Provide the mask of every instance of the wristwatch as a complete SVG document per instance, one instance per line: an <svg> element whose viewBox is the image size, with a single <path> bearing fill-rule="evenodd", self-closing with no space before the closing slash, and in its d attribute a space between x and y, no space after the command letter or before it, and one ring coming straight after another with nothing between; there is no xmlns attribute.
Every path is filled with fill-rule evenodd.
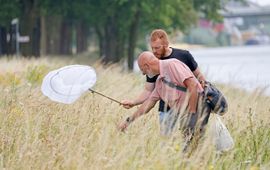
<svg viewBox="0 0 270 170"><path fill-rule="evenodd" d="M134 120L130 117L127 117L126 120L127 123L130 123Z"/></svg>

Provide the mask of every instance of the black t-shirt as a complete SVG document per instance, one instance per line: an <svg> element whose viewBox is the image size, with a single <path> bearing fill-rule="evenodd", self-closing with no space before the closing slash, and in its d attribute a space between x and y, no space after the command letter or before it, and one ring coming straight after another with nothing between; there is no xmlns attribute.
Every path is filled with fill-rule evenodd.
<svg viewBox="0 0 270 170"><path fill-rule="evenodd" d="M189 67L192 72L196 70L198 66L197 62L195 61L193 57L189 52L189 51L178 49L172 48L172 53L168 56L160 59L163 60L174 58L179 60L184 63ZM170 109L169 107L165 108L165 104L163 100L160 100L159 107L159 111L168 111ZM158 75L157 75L152 78L148 78L150 77L146 76L146 82L153 83L155 83L157 79Z"/></svg>

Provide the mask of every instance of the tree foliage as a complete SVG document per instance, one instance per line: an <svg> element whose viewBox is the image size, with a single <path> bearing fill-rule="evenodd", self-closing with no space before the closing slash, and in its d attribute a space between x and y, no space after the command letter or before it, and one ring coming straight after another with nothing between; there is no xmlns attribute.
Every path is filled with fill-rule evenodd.
<svg viewBox="0 0 270 170"><path fill-rule="evenodd" d="M223 0L98 0L56 0L5 0L1 0L0 11L0 24L10 20L17 16L19 17L23 14L20 6L27 4L28 1L35 5L37 9L39 17L45 16L52 17L56 16L60 17L63 21L68 20L73 24L84 23L89 29L91 28L98 37L100 54L102 56L105 63L113 62L117 62L125 56L128 56L129 68L132 69L134 51L138 38L143 37L155 28L162 28L168 31L176 30L187 31L196 21L200 17L218 21L221 20L221 16L218 14L218 10L222 8Z"/></svg>
<svg viewBox="0 0 270 170"><path fill-rule="evenodd" d="M0 0L0 25L4 26L8 25L13 18L20 16L21 12L20 9L21 7L20 0Z"/></svg>

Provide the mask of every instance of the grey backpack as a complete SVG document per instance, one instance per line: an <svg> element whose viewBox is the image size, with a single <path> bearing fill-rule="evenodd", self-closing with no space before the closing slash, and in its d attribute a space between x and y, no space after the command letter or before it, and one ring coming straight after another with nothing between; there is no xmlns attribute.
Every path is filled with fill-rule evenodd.
<svg viewBox="0 0 270 170"><path fill-rule="evenodd" d="M209 82L206 82L204 89L204 93L203 94L204 100L211 109L211 111L220 115L224 115L227 111L228 109L228 105L227 101L225 97L220 90L218 90L216 86L215 86Z"/></svg>

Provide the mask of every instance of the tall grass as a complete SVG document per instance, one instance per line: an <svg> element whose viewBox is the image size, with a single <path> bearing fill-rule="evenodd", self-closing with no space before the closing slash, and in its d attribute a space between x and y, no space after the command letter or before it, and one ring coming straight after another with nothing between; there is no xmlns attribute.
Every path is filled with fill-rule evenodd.
<svg viewBox="0 0 270 170"><path fill-rule="evenodd" d="M46 58L40 59L12 59L2 58L0 64L0 169L154 169L258 169L270 169L270 163L270 98L261 95L260 90L249 93L223 85L219 86L225 94L229 102L229 112L221 118L227 126L235 142L235 146L232 150L222 154L217 153L212 142L211 128L214 120L210 119L207 133L197 149L190 155L184 155L181 151L182 136L177 130L171 138L160 137L157 108L153 109L150 113L133 122L124 134L116 129L118 123L133 112L136 108L127 110L105 98L89 92L80 97L74 104L68 105L52 102L39 91L42 79L49 71L76 62L67 60ZM124 72L121 67L114 65L105 68L97 63L86 62L84 64L93 66L96 70L98 79L94 89L119 100L135 97L142 90L144 83L144 77L138 74Z"/></svg>

